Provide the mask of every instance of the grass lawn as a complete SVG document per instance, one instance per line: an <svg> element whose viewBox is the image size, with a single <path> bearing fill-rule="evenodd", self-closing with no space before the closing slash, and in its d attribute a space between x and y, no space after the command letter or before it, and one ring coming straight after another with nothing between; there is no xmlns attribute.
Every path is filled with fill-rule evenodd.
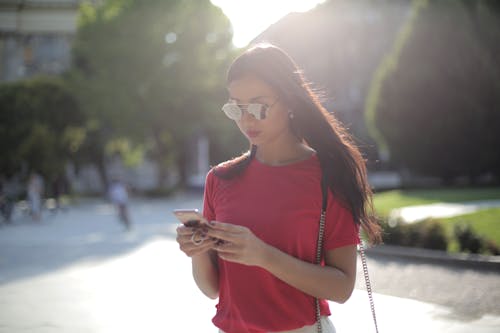
<svg viewBox="0 0 500 333"><path fill-rule="evenodd" d="M436 221L442 222L442 224L445 228L446 232L450 237L450 239L454 238L453 233L454 226L458 224L469 224L474 231L479 235L500 245L500 208L489 209L469 214L448 218L439 219ZM450 250L454 251L458 250L458 245L456 242L452 242L449 247Z"/></svg>
<svg viewBox="0 0 500 333"><path fill-rule="evenodd" d="M431 204L441 202L455 203L482 200L500 200L500 188L455 188L451 189L411 190L396 190L374 194L374 204L377 215L382 219L386 219L389 215L392 209L410 206ZM474 232L486 239L493 241L495 244L500 245L500 208L493 208L479 211L469 214L448 218L432 219L442 224L449 239L448 251L457 252L459 249L458 243L454 234L454 226L458 224L469 224Z"/></svg>
<svg viewBox="0 0 500 333"><path fill-rule="evenodd" d="M374 194L374 204L377 214L381 217L387 217L392 209L408 206L422 205L440 202L461 202L481 200L500 200L500 188L453 188L451 189L410 190L396 190L378 193Z"/></svg>

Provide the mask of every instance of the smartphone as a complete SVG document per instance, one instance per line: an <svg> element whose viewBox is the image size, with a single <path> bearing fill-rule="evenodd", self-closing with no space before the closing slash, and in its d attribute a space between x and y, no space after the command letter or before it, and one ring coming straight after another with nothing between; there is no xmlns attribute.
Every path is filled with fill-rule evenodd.
<svg viewBox="0 0 500 333"><path fill-rule="evenodd" d="M175 209L173 212L176 217L187 227L195 227L193 228L199 227L203 224L208 224L208 222L204 216L196 209ZM225 243L222 239L210 238L216 240L216 245L221 245Z"/></svg>
<svg viewBox="0 0 500 333"><path fill-rule="evenodd" d="M199 227L203 224L207 224L207 221L203 216L197 209L176 209L173 211L174 215L180 220L178 221L182 222L185 226L190 227Z"/></svg>

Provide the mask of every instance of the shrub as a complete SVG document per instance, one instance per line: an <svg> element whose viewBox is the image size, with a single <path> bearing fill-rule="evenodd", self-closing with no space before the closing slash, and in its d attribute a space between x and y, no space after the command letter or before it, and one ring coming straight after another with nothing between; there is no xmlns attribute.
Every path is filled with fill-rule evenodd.
<svg viewBox="0 0 500 333"><path fill-rule="evenodd" d="M401 220L381 221L383 231L383 243L390 245L394 245L410 247L415 247L438 250L447 250L449 242L456 239L460 252L472 253L476 254L481 253L492 255L500 255L500 248L495 242L484 237L478 234L472 228L470 222L464 222L454 225L453 234L448 235L443 223L437 220L428 219L418 223L408 224Z"/></svg>
<svg viewBox="0 0 500 333"><path fill-rule="evenodd" d="M439 222L432 220L428 220L428 221L421 223L419 245L424 248L440 250L446 250L448 245L448 241L444 227Z"/></svg>
<svg viewBox="0 0 500 333"><path fill-rule="evenodd" d="M485 245L485 249L489 254L494 255L500 255L500 249L496 243L490 240L487 240Z"/></svg>
<svg viewBox="0 0 500 333"><path fill-rule="evenodd" d="M459 243L460 250L461 252L480 253L485 246L485 240L474 231L469 224L456 224L454 228L454 233Z"/></svg>
<svg viewBox="0 0 500 333"><path fill-rule="evenodd" d="M393 222L395 223L388 224L386 220L382 220L380 223L382 227L383 232L382 235L383 241L385 244L394 245L401 245L401 240L403 237L403 232L401 226L402 224L398 221Z"/></svg>
<svg viewBox="0 0 500 333"><path fill-rule="evenodd" d="M444 229L439 222L431 220L427 220L419 223L407 224L402 221L395 223L391 223L392 226L384 222L382 226L384 230L383 241L387 244L412 247L420 247L429 249L446 250L448 245L448 238Z"/></svg>

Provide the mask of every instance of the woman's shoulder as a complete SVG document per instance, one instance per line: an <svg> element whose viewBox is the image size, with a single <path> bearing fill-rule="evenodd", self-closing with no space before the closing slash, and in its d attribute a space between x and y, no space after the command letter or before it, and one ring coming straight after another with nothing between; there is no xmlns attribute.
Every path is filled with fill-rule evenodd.
<svg viewBox="0 0 500 333"><path fill-rule="evenodd" d="M231 169L231 166L234 165L234 160L228 160L221 162L214 166L212 166L208 173L208 175L212 177L215 176L219 176L219 175L224 173Z"/></svg>
<svg viewBox="0 0 500 333"><path fill-rule="evenodd" d="M248 163L250 154L250 152L246 152L239 156L225 161L220 163L212 168L209 173L211 175L216 176L223 179L232 179L236 175L240 173Z"/></svg>
<svg viewBox="0 0 500 333"><path fill-rule="evenodd" d="M207 181L209 180L220 179L224 178L223 175L227 173L234 165L234 159L230 159L232 160L223 161L216 165L211 167L207 174Z"/></svg>
<svg viewBox="0 0 500 333"><path fill-rule="evenodd" d="M205 187L210 191L217 191L218 189L225 188L234 182L234 178L228 176L234 164L232 160L228 160L211 167L207 174L205 181Z"/></svg>

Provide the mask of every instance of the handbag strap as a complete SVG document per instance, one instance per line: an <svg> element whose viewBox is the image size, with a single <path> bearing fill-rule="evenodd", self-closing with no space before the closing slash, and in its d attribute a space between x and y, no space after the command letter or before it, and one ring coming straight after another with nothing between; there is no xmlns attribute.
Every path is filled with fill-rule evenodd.
<svg viewBox="0 0 500 333"><path fill-rule="evenodd" d="M320 218L319 226L317 243L316 260L316 264L320 265L321 263L322 252L325 224L326 213L327 205L327 191L328 191L326 179L325 180L324 175L321 182L322 196L322 208ZM320 333L322 332L321 318L320 303L318 298L315 298L315 305L317 324L317 332Z"/></svg>
<svg viewBox="0 0 500 333"><path fill-rule="evenodd" d="M324 234L326 213L327 205L327 195L328 189L326 180L323 175L321 183L322 193L322 209L320 217L318 235L317 243L316 260L316 264L321 264L322 251ZM371 311L374 323L376 333L378 333L378 328L373 297L371 283L369 277L366 258L364 248L364 246L360 236L359 252L361 257L362 264L366 287L369 299ZM317 332L320 333L322 332L321 318L319 298L315 298L316 315L317 323Z"/></svg>
<svg viewBox="0 0 500 333"><path fill-rule="evenodd" d="M359 248L359 252L361 257L363 270L367 292L368 294L371 311L376 333L378 333L378 328L374 302L373 297L371 283L369 277L367 263L365 254L364 247L362 240L360 240Z"/></svg>

